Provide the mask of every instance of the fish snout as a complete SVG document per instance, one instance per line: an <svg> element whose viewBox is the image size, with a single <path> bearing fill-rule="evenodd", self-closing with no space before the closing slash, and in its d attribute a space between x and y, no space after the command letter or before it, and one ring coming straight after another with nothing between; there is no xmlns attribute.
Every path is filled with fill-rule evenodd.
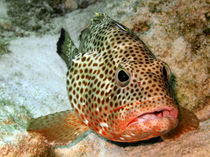
<svg viewBox="0 0 210 157"><path fill-rule="evenodd" d="M153 137L156 137L164 134L168 132L176 127L178 123L178 109L173 99L164 97L155 97L157 98L152 98L149 100L142 101L138 102L134 102L130 104L128 104L118 110L117 110L109 115L110 120L111 119L110 124L112 131L115 135L115 139L111 139L113 140L123 142L131 142L149 139Z"/></svg>

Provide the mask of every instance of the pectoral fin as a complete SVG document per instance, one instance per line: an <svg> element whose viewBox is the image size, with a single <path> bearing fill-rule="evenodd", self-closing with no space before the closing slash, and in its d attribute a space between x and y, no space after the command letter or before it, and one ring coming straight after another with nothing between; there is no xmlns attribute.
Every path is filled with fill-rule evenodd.
<svg viewBox="0 0 210 157"><path fill-rule="evenodd" d="M84 133L90 129L83 123L80 120L73 110L68 110L66 111L59 112L52 114L51 114L34 119L32 119L27 129L27 131L32 132L39 133L44 136L47 140L49 142L56 145L63 145L75 140Z"/></svg>
<svg viewBox="0 0 210 157"><path fill-rule="evenodd" d="M182 107L180 107L179 110L179 123L177 127L168 133L162 136L162 137L164 140L167 139L174 139L179 137L187 132L193 131L198 129L199 127L199 121L195 114L189 110Z"/></svg>

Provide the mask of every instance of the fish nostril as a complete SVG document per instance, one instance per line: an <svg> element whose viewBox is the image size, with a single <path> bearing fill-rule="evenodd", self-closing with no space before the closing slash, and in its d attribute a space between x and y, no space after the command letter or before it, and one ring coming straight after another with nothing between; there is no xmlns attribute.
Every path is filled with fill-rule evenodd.
<svg viewBox="0 0 210 157"><path fill-rule="evenodd" d="M139 80L138 84L140 88L141 86L141 82Z"/></svg>

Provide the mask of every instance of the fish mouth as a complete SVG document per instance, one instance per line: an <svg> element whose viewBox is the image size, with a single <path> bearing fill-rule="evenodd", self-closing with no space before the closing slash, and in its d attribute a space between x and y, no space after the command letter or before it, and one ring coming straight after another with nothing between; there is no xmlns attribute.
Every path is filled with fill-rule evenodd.
<svg viewBox="0 0 210 157"><path fill-rule="evenodd" d="M171 108L165 107L167 108L163 108L157 109L151 112L146 112L142 113L130 121L127 125L127 127L129 127L136 124L141 123L148 122L146 121L160 120L165 118L166 119L177 119L178 115L178 110L176 108L170 107Z"/></svg>

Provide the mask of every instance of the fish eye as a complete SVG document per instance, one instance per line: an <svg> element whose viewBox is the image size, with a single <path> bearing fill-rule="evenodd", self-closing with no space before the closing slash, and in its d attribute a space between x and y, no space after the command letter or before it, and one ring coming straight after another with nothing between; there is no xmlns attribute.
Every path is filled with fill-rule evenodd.
<svg viewBox="0 0 210 157"><path fill-rule="evenodd" d="M121 69L119 69L117 73L117 80L118 84L122 87L124 87L128 85L130 80L130 75L125 71Z"/></svg>

